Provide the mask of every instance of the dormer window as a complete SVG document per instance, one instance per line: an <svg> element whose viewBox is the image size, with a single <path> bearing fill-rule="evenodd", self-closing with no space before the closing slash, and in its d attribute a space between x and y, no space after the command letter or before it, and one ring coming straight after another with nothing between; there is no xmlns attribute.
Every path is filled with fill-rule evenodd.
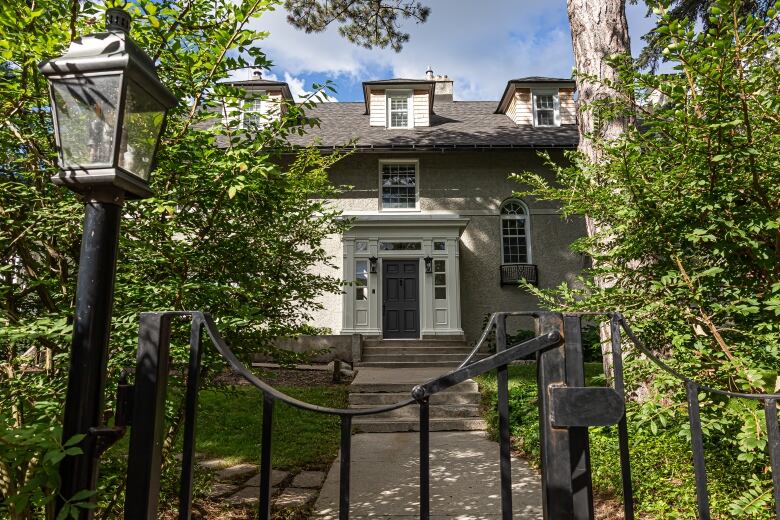
<svg viewBox="0 0 780 520"><path fill-rule="evenodd" d="M265 98L267 92L261 91L259 92L253 92L253 97L246 101L243 112L243 123L244 127L257 127L262 125L266 122L268 110L268 106Z"/></svg>
<svg viewBox="0 0 780 520"><path fill-rule="evenodd" d="M533 96L533 114L535 126L558 126L560 123L558 97L557 93L549 92L540 92L534 91Z"/></svg>
<svg viewBox="0 0 780 520"><path fill-rule="evenodd" d="M537 77L527 77L509 81L500 101L495 113L504 114L518 125L527 125L537 127L554 127L576 124L576 110L574 97L576 84L574 80L557 78Z"/></svg>
<svg viewBox="0 0 780 520"><path fill-rule="evenodd" d="M411 92L403 91L387 91L387 116L388 128L411 128L413 120L411 96Z"/></svg>

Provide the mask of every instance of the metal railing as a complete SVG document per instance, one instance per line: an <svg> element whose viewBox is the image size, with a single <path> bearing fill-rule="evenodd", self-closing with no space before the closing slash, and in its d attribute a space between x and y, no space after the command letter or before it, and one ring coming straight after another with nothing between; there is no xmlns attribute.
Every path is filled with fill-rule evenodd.
<svg viewBox="0 0 780 520"><path fill-rule="evenodd" d="M534 264L502 264L500 267L501 285L517 285L522 279L534 285L538 285L538 267Z"/></svg>
<svg viewBox="0 0 780 520"><path fill-rule="evenodd" d="M186 384L182 463L179 497L179 519L189 519L191 511L197 400L203 347L201 334L205 331L217 351L227 362L231 369L263 394L263 415L261 436L259 509L260 519L270 519L271 495L271 461L272 427L275 404L279 401L307 411L338 416L341 420L339 518L345 520L349 518L352 417L374 415L416 404L420 407L420 519L428 519L430 515L429 441L430 437L429 397L476 375L497 369L506 376L506 365L513 360L531 355L560 342L560 332L554 331L512 347L415 387L410 398L394 404L366 409L340 409L318 406L300 401L275 389L261 380L241 363L221 336L211 316L200 312L141 313L129 455L125 507L125 520L145 520L157 518L162 450L163 415L169 366L169 345L172 321L176 318L191 317L190 349ZM501 400L501 478L503 519L510 519L512 515L508 402L508 388L504 389Z"/></svg>
<svg viewBox="0 0 780 520"><path fill-rule="evenodd" d="M190 346L184 409L183 451L179 497L179 519L189 519L191 511L197 400L203 350L203 331L231 369L263 394L259 507L260 519L270 519L272 426L275 404L279 401L307 411L338 416L341 420L339 498L339 520L349 519L352 417L372 415L415 405L419 406L420 465L419 518L430 519L430 397L473 377L496 369L502 520L512 519L512 498L508 363L535 355L537 361L542 493L544 519L594 519L588 428L592 426L617 425L624 503L624 518L631 520L635 518L623 374L621 330L641 353L684 384L687 394L699 519L708 520L710 515L698 392L762 401L766 416L776 512L780 518L780 436L777 407L780 395L736 393L712 388L680 375L641 343L621 314L559 314L544 312L505 312L492 314L475 347L457 369L414 387L409 398L394 404L366 409L338 409L308 404L284 394L262 381L241 363L223 339L210 315L199 312L166 312L141 314L128 465L125 520L150 520L157 517L162 451L162 437L169 365L169 345L172 321L183 316L191 319ZM606 319L610 321L613 375L613 387L585 387L582 337L582 320ZM537 337L511 347L507 343L507 321L509 317L534 317ZM497 353L475 362L474 357L491 333L495 334Z"/></svg>
<svg viewBox="0 0 780 520"><path fill-rule="evenodd" d="M778 420L778 403L780 403L780 394L759 394L734 392L713 388L695 381L681 374L669 366L644 345L634 333L628 323L620 313L610 314L610 319L613 332L613 348L615 348L615 335L620 342L620 332L618 326L622 328L634 346L655 364L685 385L687 400L696 488L698 516L700 520L710 520L710 511L701 417L699 393L712 394L728 397L758 401L763 404L767 428L768 447L773 484L773 494L776 517L780 519L780 424ZM633 497L629 493L626 503L633 502Z"/></svg>

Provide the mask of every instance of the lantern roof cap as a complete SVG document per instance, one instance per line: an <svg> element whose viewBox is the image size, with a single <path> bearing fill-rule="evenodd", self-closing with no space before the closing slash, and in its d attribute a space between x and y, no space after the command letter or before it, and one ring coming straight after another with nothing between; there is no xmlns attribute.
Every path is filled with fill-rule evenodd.
<svg viewBox="0 0 780 520"><path fill-rule="evenodd" d="M122 10L110 9L107 13L107 31L76 38L63 56L44 61L39 66L41 73L50 79L91 75L107 72L125 73L168 109L176 105L176 98L162 83L157 75L153 61L149 57L129 36L129 15L115 12Z"/></svg>

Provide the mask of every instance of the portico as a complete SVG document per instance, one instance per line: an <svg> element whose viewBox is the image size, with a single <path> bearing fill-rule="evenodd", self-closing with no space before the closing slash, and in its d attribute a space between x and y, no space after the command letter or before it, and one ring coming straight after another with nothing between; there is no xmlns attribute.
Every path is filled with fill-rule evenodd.
<svg viewBox="0 0 780 520"><path fill-rule="evenodd" d="M343 319L342 334L360 334L391 339L414 339L464 335L461 325L459 248L460 236L470 220L455 214L446 213L398 214L373 214L344 215L352 220L352 228L343 234L343 276L347 283L344 290L342 307Z"/></svg>

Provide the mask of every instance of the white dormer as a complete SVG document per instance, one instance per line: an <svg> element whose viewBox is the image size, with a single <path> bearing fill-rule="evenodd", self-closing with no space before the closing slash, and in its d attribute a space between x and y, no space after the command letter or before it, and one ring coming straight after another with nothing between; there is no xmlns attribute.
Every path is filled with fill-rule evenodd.
<svg viewBox="0 0 780 520"><path fill-rule="evenodd" d="M253 79L241 81L233 81L229 83L231 86L243 88L245 96L241 103L231 103L232 106L225 106L224 116L227 122L234 120L238 120L243 128L248 128L252 126L262 126L278 119L286 110L286 103L293 103L294 99L287 83L278 81L266 80L255 74Z"/></svg>
<svg viewBox="0 0 780 520"><path fill-rule="evenodd" d="M406 129L430 126L430 117L433 107L435 81L425 80L394 79L369 82L364 83L365 104L370 126L392 129Z"/></svg>
<svg viewBox="0 0 780 520"><path fill-rule="evenodd" d="M574 100L575 82L570 80L551 78L529 77L509 81L500 102L496 113L504 113L517 124L540 127L553 127L563 125L576 124L576 112Z"/></svg>

